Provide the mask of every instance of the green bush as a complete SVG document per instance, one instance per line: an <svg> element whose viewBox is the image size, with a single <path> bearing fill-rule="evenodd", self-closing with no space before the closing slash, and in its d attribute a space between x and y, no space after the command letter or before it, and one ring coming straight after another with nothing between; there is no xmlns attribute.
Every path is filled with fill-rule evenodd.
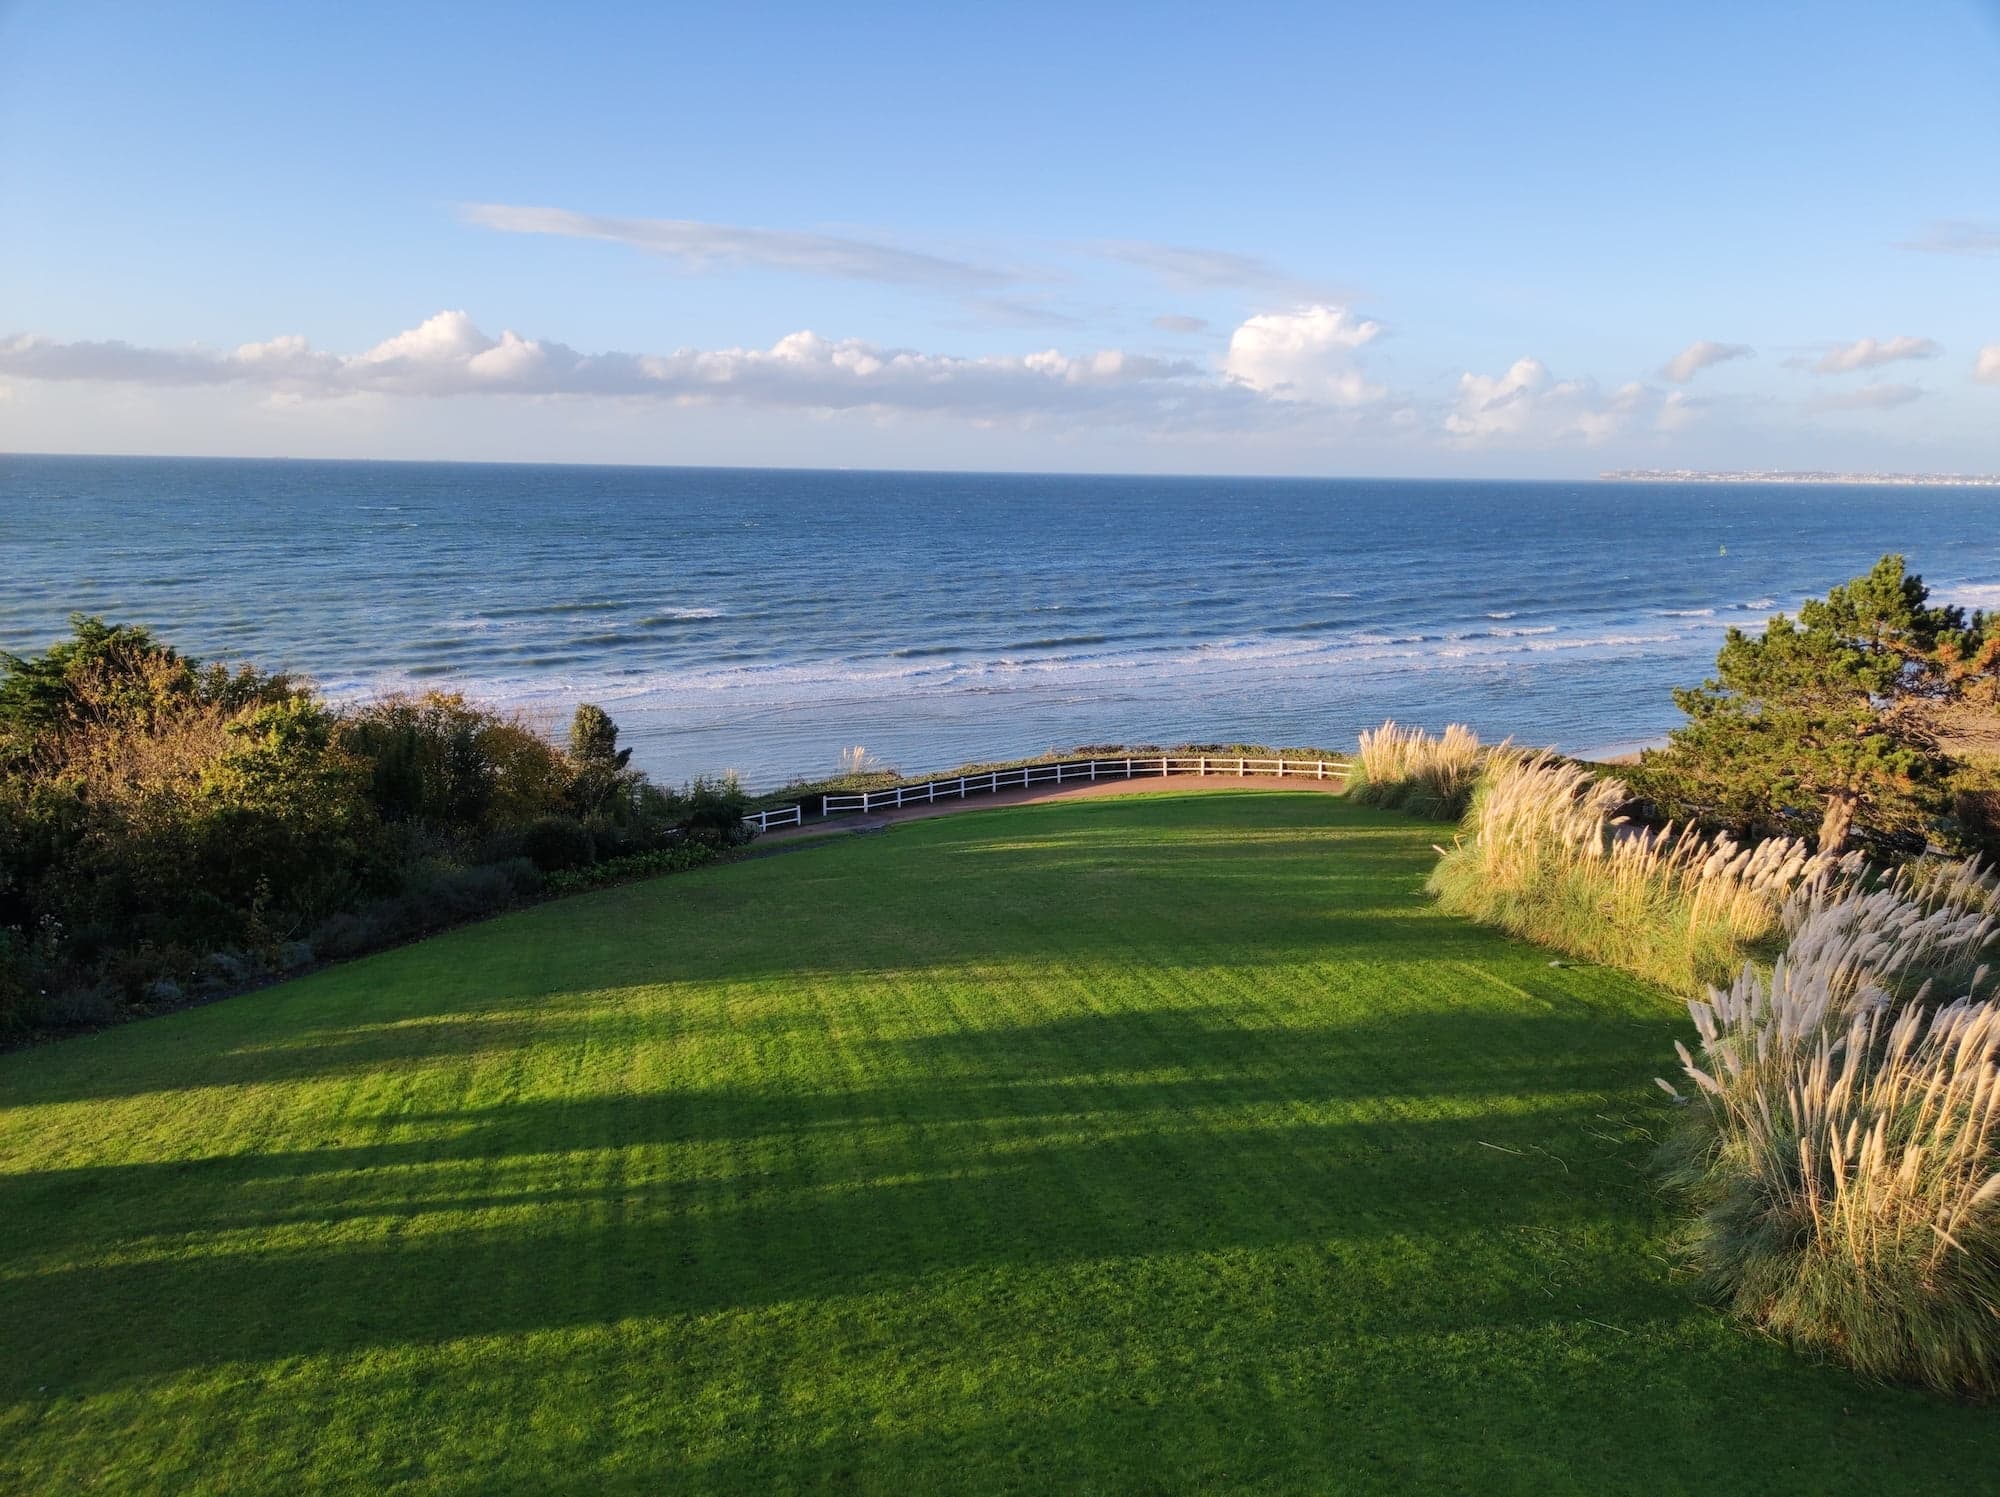
<svg viewBox="0 0 2000 1497"><path fill-rule="evenodd" d="M750 834L742 823L748 800L733 775L715 779L695 778L680 799L679 827L685 836L721 848L736 846L747 840Z"/></svg>
<svg viewBox="0 0 2000 1497"><path fill-rule="evenodd" d="M543 816L519 829L518 840L521 855L543 872L549 873L580 868L592 862L595 854L595 844L590 830L575 818L564 816Z"/></svg>
<svg viewBox="0 0 2000 1497"><path fill-rule="evenodd" d="M545 887L549 893L560 895L639 877L647 877L686 870L713 862L721 854L713 844L699 841L685 841L675 846L613 858L586 868L555 873L548 876Z"/></svg>
<svg viewBox="0 0 2000 1497"><path fill-rule="evenodd" d="M348 955L515 904L539 892L544 872L577 872L602 859L647 855L688 839L724 847L740 837L741 794L732 783L698 781L682 796L652 786L617 745L617 725L597 706L580 707L565 749L513 718L441 691L337 709L286 676L198 663L136 628L77 616L71 636L37 657L0 656L0 1030L102 1020L104 1006L160 1007L175 993L227 991L326 956Z"/></svg>

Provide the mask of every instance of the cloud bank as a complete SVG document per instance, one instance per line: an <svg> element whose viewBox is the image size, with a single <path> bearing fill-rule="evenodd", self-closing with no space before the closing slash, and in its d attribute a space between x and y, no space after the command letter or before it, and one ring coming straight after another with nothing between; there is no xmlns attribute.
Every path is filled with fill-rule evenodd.
<svg viewBox="0 0 2000 1497"><path fill-rule="evenodd" d="M1063 415L1160 424L1187 420L1237 427L1260 402L1248 392L1193 362L1165 360L1113 349L1072 356L1053 349L1021 356L962 357L888 348L857 339L832 340L803 329L764 349L682 349L668 354L582 353L561 343L524 337L510 330L489 337L464 311L445 311L358 354L340 355L313 348L300 336L285 336L228 350L144 348L121 342L61 342L31 333L0 340L0 375L32 380L105 382L173 386L251 386L293 398L330 398L366 394L440 398L470 395L642 398L692 403L719 401L818 411L949 412L976 420Z"/></svg>
<svg viewBox="0 0 2000 1497"><path fill-rule="evenodd" d="M533 401L603 400L806 413L935 416L983 427L1223 438L1283 434L1293 442L1370 441L1399 449L1530 451L1658 444L1700 422L1729 425L1751 408L1738 398L1694 399L1684 390L1638 380L1603 386L1588 378L1560 378L1538 358L1522 357L1498 374L1466 370L1435 396L1399 391L1370 362L1385 327L1335 302L1249 316L1235 327L1220 358L1175 358L1117 348L978 355L928 352L799 330L765 347L681 348L668 352L589 352L508 329L491 336L465 310L446 310L356 353L334 353L291 334L229 348L140 346L121 341L64 341L32 332L0 338L0 390L35 382L245 391L278 410L391 398L418 401L490 396ZM1786 407L1794 419L1891 411L1925 398L1917 385L1876 381ZM1835 348L1822 360L1834 373L1936 354L1931 340L1902 337ZM1692 343L1660 372L1669 381L1748 353L1740 345ZM1975 380L2000 386L2000 342L1982 348L1970 372Z"/></svg>

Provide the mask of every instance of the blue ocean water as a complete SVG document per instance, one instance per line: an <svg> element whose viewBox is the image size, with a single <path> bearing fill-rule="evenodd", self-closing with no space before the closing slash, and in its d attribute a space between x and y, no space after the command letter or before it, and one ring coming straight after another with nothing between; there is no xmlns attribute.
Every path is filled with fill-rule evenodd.
<svg viewBox="0 0 2000 1497"><path fill-rule="evenodd" d="M59 635L73 609L149 624L189 652L308 673L337 695L446 684L557 724L580 699L605 704L648 769L670 779L733 767L755 787L832 770L852 745L910 771L1089 742L1239 740L1341 747L1385 716L1593 752L1656 739L1677 721L1668 690L1705 674L1726 625L1753 625L1900 549L1946 599L2000 606L2000 490L1961 488L1101 477L3 456L0 470L0 649L37 650Z"/></svg>

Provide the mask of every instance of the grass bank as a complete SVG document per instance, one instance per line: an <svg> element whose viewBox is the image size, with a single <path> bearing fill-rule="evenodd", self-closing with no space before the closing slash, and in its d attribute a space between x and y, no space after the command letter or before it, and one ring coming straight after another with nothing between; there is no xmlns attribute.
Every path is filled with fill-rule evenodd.
<svg viewBox="0 0 2000 1497"><path fill-rule="evenodd" d="M1549 966L1546 953L1438 912L1422 893L1441 828L1319 794L1151 795L969 813L552 903L209 1008L0 1059L0 1488L249 1492L394 1485L435 1493L547 1490L1836 1492L1957 1490L1991 1458L1994 1414L1805 1361L1703 1309L1667 1266L1678 1215L1644 1171L1664 1102L1647 1095L1686 1013L1664 995L1604 969Z"/></svg>

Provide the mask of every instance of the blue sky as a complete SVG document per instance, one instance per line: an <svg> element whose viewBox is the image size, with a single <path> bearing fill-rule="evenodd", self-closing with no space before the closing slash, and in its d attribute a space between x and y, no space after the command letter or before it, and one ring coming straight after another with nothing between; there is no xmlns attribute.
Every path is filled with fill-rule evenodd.
<svg viewBox="0 0 2000 1497"><path fill-rule="evenodd" d="M2000 8L1996 4L814 7L0 4L0 446L13 449L773 464L1329 473L1583 474L1621 465L2000 470Z"/></svg>

